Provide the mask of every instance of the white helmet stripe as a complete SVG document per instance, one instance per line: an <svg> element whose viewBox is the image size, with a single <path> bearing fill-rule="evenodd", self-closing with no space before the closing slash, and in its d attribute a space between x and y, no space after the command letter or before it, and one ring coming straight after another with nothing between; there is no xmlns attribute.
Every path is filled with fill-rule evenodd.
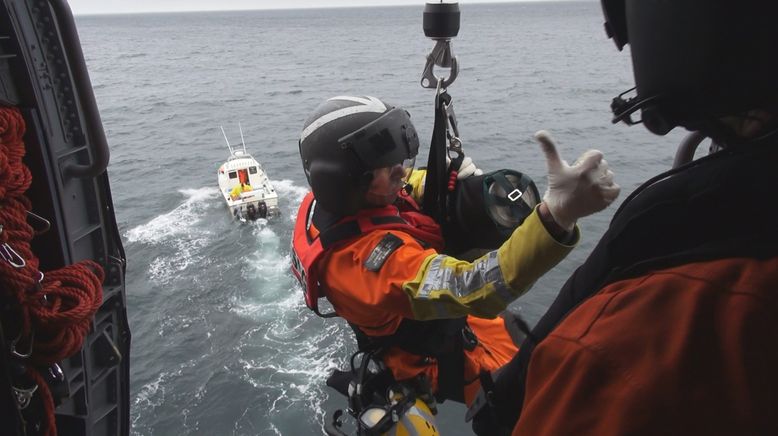
<svg viewBox="0 0 778 436"><path fill-rule="evenodd" d="M330 101L334 101L341 100L350 101L367 105L377 101L380 103L380 101L374 97L366 96L365 98L353 96L335 96L327 100Z"/></svg>
<svg viewBox="0 0 778 436"><path fill-rule="evenodd" d="M357 97L340 96L329 99L331 100L343 100L355 102L360 104L343 108L326 114L317 119L305 128L301 134L300 141L304 141L307 137L319 128L328 123L341 118L354 114L367 112L382 113L386 111L386 106L378 99L374 97L361 98Z"/></svg>

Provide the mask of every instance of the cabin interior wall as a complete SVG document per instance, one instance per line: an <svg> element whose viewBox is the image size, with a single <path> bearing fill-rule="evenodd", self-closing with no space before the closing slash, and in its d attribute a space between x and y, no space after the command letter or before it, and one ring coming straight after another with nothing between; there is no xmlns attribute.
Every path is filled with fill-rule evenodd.
<svg viewBox="0 0 778 436"><path fill-rule="evenodd" d="M32 242L33 251L40 260L40 270L49 271L82 259L94 259L103 265L106 275L103 291L103 304L96 315L94 328L85 339L83 350L60 364L65 374L64 386L55 387L57 426L60 435L129 435L129 357L130 335L127 321L124 282L125 259L116 223L106 174L81 179L64 177L59 167L68 160L84 164L90 161L90 144L84 133L86 126L76 93L93 91L76 87L68 67L73 60L65 58L62 39L58 38L57 20L73 18L59 16L45 3L34 3L28 0L2 0L0 7L0 105L12 105L21 108L27 127L25 138L26 154L24 161L32 173L32 184L26 194L32 202L32 211L51 222L51 230L35 236ZM0 415L10 419L14 414L0 409ZM3 426L10 432L13 424L4 422ZM40 35L49 35L43 41Z"/></svg>

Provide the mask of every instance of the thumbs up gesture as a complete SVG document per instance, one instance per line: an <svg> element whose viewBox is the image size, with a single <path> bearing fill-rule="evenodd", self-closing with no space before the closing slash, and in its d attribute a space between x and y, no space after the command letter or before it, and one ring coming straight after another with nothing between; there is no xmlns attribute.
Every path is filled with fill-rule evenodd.
<svg viewBox="0 0 778 436"><path fill-rule="evenodd" d="M620 193L620 187L613 182L613 174L601 152L597 150L587 150L571 166L561 158L548 132L541 130L536 133L535 137L539 142L547 160L548 182L548 188L543 198L550 212L557 224L569 231L573 230L575 224L578 219L602 210L614 201Z"/></svg>

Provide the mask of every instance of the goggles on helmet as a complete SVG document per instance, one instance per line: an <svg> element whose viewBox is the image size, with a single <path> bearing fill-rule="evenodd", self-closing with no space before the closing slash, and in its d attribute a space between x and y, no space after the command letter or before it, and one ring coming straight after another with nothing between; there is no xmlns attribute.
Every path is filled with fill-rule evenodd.
<svg viewBox="0 0 778 436"><path fill-rule="evenodd" d="M414 159L418 152L419 146L418 136L407 112L399 107L390 110L375 120L361 128L339 139L340 147L352 150L366 170L388 167L402 163L409 159Z"/></svg>
<svg viewBox="0 0 778 436"><path fill-rule="evenodd" d="M368 194L377 197L385 198L391 197L389 202L393 202L399 190L407 184L414 167L415 162L415 158L404 159L401 164L396 164L390 167L380 168L373 170L373 180L368 190ZM378 203L384 203L379 200Z"/></svg>

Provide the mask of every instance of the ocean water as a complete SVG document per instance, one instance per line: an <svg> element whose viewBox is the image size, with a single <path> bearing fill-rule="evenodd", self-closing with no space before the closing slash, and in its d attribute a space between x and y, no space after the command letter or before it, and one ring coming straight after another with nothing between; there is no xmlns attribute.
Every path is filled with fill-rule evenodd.
<svg viewBox="0 0 778 436"><path fill-rule="evenodd" d="M117 217L128 259L127 302L133 337L131 360L131 422L133 435L323 435L322 425L346 400L323 384L331 368L343 367L356 346L344 321L319 319L305 308L301 291L289 271L289 246L296 209L307 188L297 152L297 138L306 116L324 99L339 94L369 94L408 108L424 143L431 136L434 92L418 86L426 55L434 45L421 32L422 3L413 7L100 16L77 16L77 25L111 150L109 171ZM659 138L638 127L610 124L610 98L632 86L628 53L619 53L604 34L599 2L470 5L463 3L460 35L452 42L462 70L451 88L465 150L482 169L515 168L533 176L542 192L546 188L544 159L531 134L545 128L555 134L561 155L571 161L588 148L602 149L624 191L619 202L645 179L669 167L683 131ZM245 224L233 221L217 190L216 169L229 156L219 129L222 124L231 140L239 140L238 122L242 125L248 149L264 166L280 194L281 218ZM583 240L571 255L511 306L532 323L537 321L571 272L584 261L614 213L618 205L582 221ZM446 402L437 420L445 435L471 435L463 419L464 407ZM418 163L427 160L424 146Z"/></svg>

